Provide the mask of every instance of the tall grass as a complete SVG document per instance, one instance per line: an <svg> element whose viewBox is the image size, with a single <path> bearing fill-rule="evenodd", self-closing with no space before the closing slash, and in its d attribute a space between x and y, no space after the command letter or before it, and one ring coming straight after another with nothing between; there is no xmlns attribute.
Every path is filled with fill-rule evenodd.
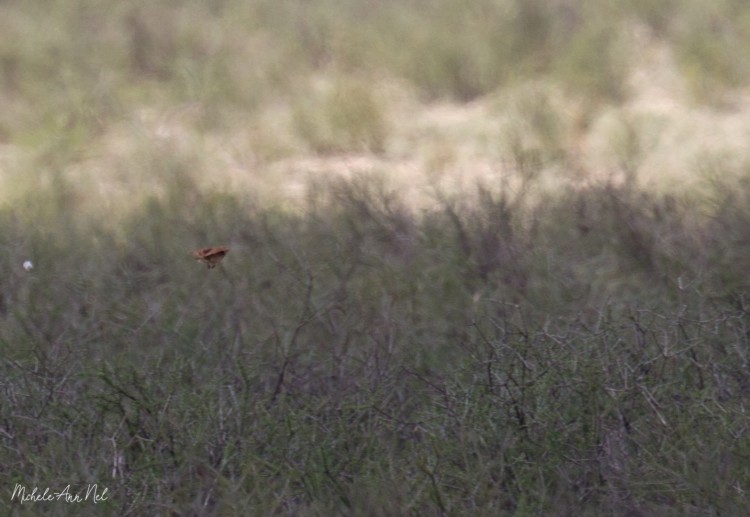
<svg viewBox="0 0 750 517"><path fill-rule="evenodd" d="M2 54L3 92L10 106L1 122L4 135L25 136L44 116L54 116L60 105L74 103L102 122L133 102L201 102L222 113L240 109L251 112L282 95L297 95L306 78L321 71L343 73L353 71L411 80L425 98L445 97L468 100L491 93L507 84L533 76L565 82L574 91L609 101L623 98L631 50L626 37L633 23L644 23L673 48L686 76L705 97L710 89L722 90L747 84L747 71L740 60L730 58L748 44L747 7L737 2L716 3L707 11L703 2L688 2L688 6L662 2L658 8L643 2L529 2L473 0L466 5L453 2L317 2L313 4L291 1L218 2L209 7L195 1L176 5L141 2L113 8L106 2L83 0L49 8L45 2L12 2L3 6Z"/></svg>
<svg viewBox="0 0 750 517"><path fill-rule="evenodd" d="M115 242L105 222L71 227L65 219L21 220L7 209L2 213L5 281L2 297L3 486L101 483L111 490L107 510L127 514L173 512L321 514L466 513L647 514L672 509L683 513L748 511L742 488L748 480L744 463L747 315L743 230L748 205L714 189L721 202L711 215L694 212L692 205L612 185L566 192L537 205L483 186L470 204L444 196L436 209L418 214L382 181L341 181L313 191L304 212L288 212L235 198L204 198L195 206L189 182L172 183L166 198L149 200L124 224L128 242ZM232 243L233 249L219 268L208 272L185 252L209 239ZM22 513L40 510L3 499L3 505ZM32 258L37 267L29 273L20 269L21 258Z"/></svg>
<svg viewBox="0 0 750 517"><path fill-rule="evenodd" d="M572 2L353 2L275 0L121 4L92 0L53 4L33 1L2 3L0 21L0 284L0 506L7 514L336 515L560 515L747 514L748 352L748 169L743 160L705 160L701 188L663 193L644 191L638 177L651 139L638 119L627 119L611 143L618 178L571 183L570 178L590 173L574 142L599 106L626 100L631 28L645 28L675 51L684 76L696 78L695 99L712 103L747 83L743 65L728 58L727 49L747 46L744 3L718 2L704 18L698 2ZM445 99L466 103L487 96L512 120L497 133L481 133L498 171L450 190L437 181L419 203L403 187L409 181L391 176L336 174L336 154L375 154L387 170L394 148L407 155L411 141L397 142L404 119L386 86L405 83L419 103ZM281 156L333 155L294 204L266 195L253 181L282 174L268 164ZM100 504L11 501L14 486L80 490L95 482L110 495ZM232 249L218 268L209 270L188 255L196 247L227 244ZM455 158L451 137L436 131L432 174ZM575 116L565 114L557 91L573 98ZM236 182L221 183L228 168ZM724 36L706 39L708 27Z"/></svg>

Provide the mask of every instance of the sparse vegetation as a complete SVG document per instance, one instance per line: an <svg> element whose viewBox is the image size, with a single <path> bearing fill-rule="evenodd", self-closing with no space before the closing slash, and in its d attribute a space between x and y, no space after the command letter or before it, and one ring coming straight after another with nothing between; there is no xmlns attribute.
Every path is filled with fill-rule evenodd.
<svg viewBox="0 0 750 517"><path fill-rule="evenodd" d="M130 3L79 0L52 7L40 1L5 2L0 9L0 178L0 391L0 506L8 515L662 515L748 514L748 395L750 158L723 147L707 149L685 168L696 178L670 188L650 183L647 173L660 165L655 149L682 138L667 110L646 115L625 104L630 95L628 45L639 30L671 49L688 86L695 70L711 70L713 96L693 95L703 114L748 86L742 63L733 63L721 46L746 47L748 8L738 1L715 4L710 19L697 16L696 2L576 2L298 2L290 0ZM99 505L10 500L15 486L79 490L92 482L110 491ZM211 271L191 260L190 249L229 244L228 257ZM729 38L707 42L703 23ZM355 157L367 161L363 175L350 166ZM428 109L435 103L444 110L449 125ZM303 166L320 157L313 175Z"/></svg>

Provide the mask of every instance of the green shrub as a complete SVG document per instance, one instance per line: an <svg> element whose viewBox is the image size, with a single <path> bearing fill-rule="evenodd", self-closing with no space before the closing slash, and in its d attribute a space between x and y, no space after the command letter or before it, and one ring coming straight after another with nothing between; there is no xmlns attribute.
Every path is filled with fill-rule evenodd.
<svg viewBox="0 0 750 517"><path fill-rule="evenodd" d="M294 121L297 132L311 147L316 153L325 153L367 151L375 153L383 152L385 146L388 129L385 111L370 84L360 80L340 78L331 85L325 85L320 93L316 96L299 100L294 108Z"/></svg>

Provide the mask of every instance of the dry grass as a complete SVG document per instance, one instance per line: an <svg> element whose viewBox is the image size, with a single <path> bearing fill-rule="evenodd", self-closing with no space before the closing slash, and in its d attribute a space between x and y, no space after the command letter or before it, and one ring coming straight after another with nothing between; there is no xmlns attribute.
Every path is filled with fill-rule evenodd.
<svg viewBox="0 0 750 517"><path fill-rule="evenodd" d="M673 3L594 1L468 2L280 2L276 0L122 4L84 0L51 7L42 1L5 2L0 12L0 266L5 273L0 296L0 467L0 483L9 495L15 483L53 488L99 482L113 493L101 511L122 515L177 514L369 515L538 515L747 514L746 435L748 290L748 78L742 62L726 57L747 47L748 8L718 3L703 20L700 1ZM0 503L12 515L89 513L91 507L48 503L18 505L7 496ZM190 259L189 250L221 244L233 251L211 272Z"/></svg>

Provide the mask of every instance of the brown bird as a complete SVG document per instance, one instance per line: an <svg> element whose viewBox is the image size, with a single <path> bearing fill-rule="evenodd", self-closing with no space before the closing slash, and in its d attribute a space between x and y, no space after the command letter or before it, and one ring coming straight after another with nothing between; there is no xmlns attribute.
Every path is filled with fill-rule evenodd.
<svg viewBox="0 0 750 517"><path fill-rule="evenodd" d="M204 262L207 266L210 269L214 268L225 256L230 251L230 247L220 246L218 247L210 247L202 248L192 252L192 256L197 260Z"/></svg>

